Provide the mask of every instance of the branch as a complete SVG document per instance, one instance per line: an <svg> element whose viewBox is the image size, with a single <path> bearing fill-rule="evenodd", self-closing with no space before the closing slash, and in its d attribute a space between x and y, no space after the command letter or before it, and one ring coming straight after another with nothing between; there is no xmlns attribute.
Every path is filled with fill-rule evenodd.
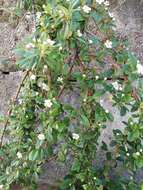
<svg viewBox="0 0 143 190"><path fill-rule="evenodd" d="M46 162L49 162L57 159L58 157L58 155L53 155L55 156L49 157L47 160L46 158Z"/></svg>
<svg viewBox="0 0 143 190"><path fill-rule="evenodd" d="M57 99L59 99L63 93L65 89L66 85L64 85L60 91L57 97ZM69 70L67 80L69 80L70 75L72 71L74 65L71 65L70 69Z"/></svg>
<svg viewBox="0 0 143 190"><path fill-rule="evenodd" d="M7 115L8 117L5 123L4 127L0 141L0 149L2 147L3 143L4 136L6 131L7 126L9 122L9 116L11 115L12 111L12 106L8 111ZM14 105L20 93L22 87L24 83L24 82L26 79L29 73L29 71L27 71L24 76L20 85L18 89L15 97L13 101L13 103Z"/></svg>
<svg viewBox="0 0 143 190"><path fill-rule="evenodd" d="M134 88L133 86L131 95L136 101L140 101L140 99L137 93L137 91L135 87Z"/></svg>
<svg viewBox="0 0 143 190"><path fill-rule="evenodd" d="M67 80L69 80L70 76L74 66L74 62L77 57L77 51L74 49L75 50L71 53L73 53L70 58L68 62L69 66L71 63L71 65L68 72L67 77L66 81ZM66 85L64 85L60 91L56 99L59 99L63 93L65 89Z"/></svg>

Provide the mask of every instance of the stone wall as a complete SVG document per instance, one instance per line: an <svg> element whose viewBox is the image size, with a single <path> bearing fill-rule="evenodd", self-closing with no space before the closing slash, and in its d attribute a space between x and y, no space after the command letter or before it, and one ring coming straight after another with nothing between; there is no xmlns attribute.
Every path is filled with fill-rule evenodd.
<svg viewBox="0 0 143 190"><path fill-rule="evenodd" d="M111 11L113 12L117 22L117 31L123 36L127 36L128 40L129 40L130 46L133 52L135 52L139 59L143 62L143 31L142 33L143 27L143 0L110 0L111 6Z"/></svg>
<svg viewBox="0 0 143 190"><path fill-rule="evenodd" d="M10 19L5 20L5 12L0 12L0 13L4 18L0 20L0 72L1 70L0 77L0 114L6 114L9 107L10 100L13 98L21 80L23 74L12 69L12 70L7 68L3 68L3 64L5 60L11 65L10 68L13 68L14 61L14 55L12 51L16 44L23 39L23 37L30 33L29 27L29 23L25 19L21 21L20 20L15 24L11 23ZM143 0L110 0L111 6L110 11L114 13L117 23L117 32L122 36L127 36L129 40L130 47L136 54L143 63L143 31L142 33L143 27ZM53 184L65 174L66 168L52 161L44 167L44 171L45 171L41 177L40 182L43 185L38 188L43 188L47 189L48 184L48 190L50 190L50 186L52 186L51 189L54 190ZM103 131L102 138L103 140L108 142L112 138L112 134L111 132L114 127L119 128L122 126L121 119L117 110L112 108L108 101L108 97L105 97L104 104L112 113L113 111L116 116L114 123L109 124L110 127ZM6 0L3 6L9 7L13 6L14 1L10 1ZM70 98L72 104L74 102L75 96L73 93ZM9 14L7 18L9 18Z"/></svg>
<svg viewBox="0 0 143 190"><path fill-rule="evenodd" d="M24 17L20 18L16 17L16 16L13 10L16 5L16 0L0 0L0 114L6 114L8 110L11 101L14 97L20 82L24 73L17 71L15 64L15 56L13 51L17 44L22 41L24 37L31 33L32 27L33 25L31 20L26 20ZM5 11L6 8L9 11Z"/></svg>

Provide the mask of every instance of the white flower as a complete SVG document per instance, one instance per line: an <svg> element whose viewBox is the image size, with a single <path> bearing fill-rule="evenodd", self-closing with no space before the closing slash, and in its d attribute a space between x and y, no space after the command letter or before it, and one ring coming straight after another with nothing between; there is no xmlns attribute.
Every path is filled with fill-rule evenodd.
<svg viewBox="0 0 143 190"><path fill-rule="evenodd" d="M125 154L129 157L131 155L128 153Z"/></svg>
<svg viewBox="0 0 143 190"><path fill-rule="evenodd" d="M48 69L48 66L46 65L44 65L43 69L46 70Z"/></svg>
<svg viewBox="0 0 143 190"><path fill-rule="evenodd" d="M121 91L124 89L120 86L119 89Z"/></svg>
<svg viewBox="0 0 143 190"><path fill-rule="evenodd" d="M23 165L23 167L27 167L27 162L24 162Z"/></svg>
<svg viewBox="0 0 143 190"><path fill-rule="evenodd" d="M118 136L121 134L117 133L115 134Z"/></svg>
<svg viewBox="0 0 143 190"><path fill-rule="evenodd" d="M42 133L38 135L38 139L42 141L42 140L46 140L45 139L44 133L43 135Z"/></svg>
<svg viewBox="0 0 143 190"><path fill-rule="evenodd" d="M104 3L104 0L96 0L97 3L100 4Z"/></svg>
<svg viewBox="0 0 143 190"><path fill-rule="evenodd" d="M21 152L17 152L17 156L19 160L20 159L22 158L22 153Z"/></svg>
<svg viewBox="0 0 143 190"><path fill-rule="evenodd" d="M62 83L63 82L63 78L62 77L58 77L57 82L61 82Z"/></svg>
<svg viewBox="0 0 143 190"><path fill-rule="evenodd" d="M36 27L34 25L31 29L31 32L34 33L36 32Z"/></svg>
<svg viewBox="0 0 143 190"><path fill-rule="evenodd" d="M103 102L104 102L101 98L100 103L100 105L103 106Z"/></svg>
<svg viewBox="0 0 143 190"><path fill-rule="evenodd" d="M31 49L35 47L36 46L32 43L28 43L25 47L27 48L25 49Z"/></svg>
<svg viewBox="0 0 143 190"><path fill-rule="evenodd" d="M109 16L113 19L114 22L115 20L115 18L113 13L109 12L108 11Z"/></svg>
<svg viewBox="0 0 143 190"><path fill-rule="evenodd" d="M92 9L88 6L86 5L85 4L82 8L85 13L89 13L91 10Z"/></svg>
<svg viewBox="0 0 143 190"><path fill-rule="evenodd" d="M83 74L82 77L85 78L86 78L86 74Z"/></svg>
<svg viewBox="0 0 143 190"><path fill-rule="evenodd" d="M46 7L45 3L42 7L43 7L44 10Z"/></svg>
<svg viewBox="0 0 143 190"><path fill-rule="evenodd" d="M105 6L109 6L110 5L109 1L105 1L104 4Z"/></svg>
<svg viewBox="0 0 143 190"><path fill-rule="evenodd" d="M43 41L43 45L48 45L47 41Z"/></svg>
<svg viewBox="0 0 143 190"><path fill-rule="evenodd" d="M116 82L113 82L112 85L117 91L119 88L119 84L116 80Z"/></svg>
<svg viewBox="0 0 143 190"><path fill-rule="evenodd" d="M46 91L49 91L49 88L47 84L43 83L41 84L40 84L42 89Z"/></svg>
<svg viewBox="0 0 143 190"><path fill-rule="evenodd" d="M136 152L136 156L140 156L140 152Z"/></svg>
<svg viewBox="0 0 143 190"><path fill-rule="evenodd" d="M43 68L43 72L45 75L48 71L48 66L46 65L45 64Z"/></svg>
<svg viewBox="0 0 143 190"><path fill-rule="evenodd" d="M3 190L3 186L4 187L1 183L0 188L0 190Z"/></svg>
<svg viewBox="0 0 143 190"><path fill-rule="evenodd" d="M91 40L89 40L89 44L92 44L94 42Z"/></svg>
<svg viewBox="0 0 143 190"><path fill-rule="evenodd" d="M117 27L116 26L112 26L112 30L115 31L117 30ZM126 48L126 50L129 50L129 48Z"/></svg>
<svg viewBox="0 0 143 190"><path fill-rule="evenodd" d="M51 100L56 101L56 98L55 97Z"/></svg>
<svg viewBox="0 0 143 190"><path fill-rule="evenodd" d="M60 52L63 48L60 44L59 49Z"/></svg>
<svg viewBox="0 0 143 190"><path fill-rule="evenodd" d="M36 78L36 77L33 73L30 77L30 80L35 80Z"/></svg>
<svg viewBox="0 0 143 190"><path fill-rule="evenodd" d="M78 140L79 139L79 135L75 133L74 134L73 132L72 137L74 140Z"/></svg>
<svg viewBox="0 0 143 190"><path fill-rule="evenodd" d="M49 99L48 99L44 101L44 106L50 108L51 108L51 107L53 104L51 100Z"/></svg>
<svg viewBox="0 0 143 190"><path fill-rule="evenodd" d="M83 102L86 102L88 100L85 98L84 97Z"/></svg>
<svg viewBox="0 0 143 190"><path fill-rule="evenodd" d="M107 113L109 113L109 110L107 109L104 111Z"/></svg>
<svg viewBox="0 0 143 190"><path fill-rule="evenodd" d="M55 25L51 25L51 28L54 29L55 27Z"/></svg>
<svg viewBox="0 0 143 190"><path fill-rule="evenodd" d="M112 83L113 87L117 90L122 90L122 88L118 82L116 81Z"/></svg>
<svg viewBox="0 0 143 190"><path fill-rule="evenodd" d="M20 99L18 100L19 104L22 104L24 102L22 101L24 100Z"/></svg>
<svg viewBox="0 0 143 190"><path fill-rule="evenodd" d="M124 94L120 95L123 97L126 95Z"/></svg>
<svg viewBox="0 0 143 190"><path fill-rule="evenodd" d="M55 41L50 39L49 37L47 40L43 42L44 45L48 45L53 46L55 43Z"/></svg>
<svg viewBox="0 0 143 190"><path fill-rule="evenodd" d="M97 81L99 78L99 76L94 77L96 78Z"/></svg>
<svg viewBox="0 0 143 190"><path fill-rule="evenodd" d="M109 12L108 13L111 18L115 17L114 16L113 13Z"/></svg>
<svg viewBox="0 0 143 190"><path fill-rule="evenodd" d="M112 41L108 40L106 40L107 41L103 44L107 47L105 48L112 48Z"/></svg>
<svg viewBox="0 0 143 190"><path fill-rule="evenodd" d="M41 16L41 12L37 12L36 15L36 19L39 20Z"/></svg>
<svg viewBox="0 0 143 190"><path fill-rule="evenodd" d="M52 39L47 39L48 44L51 45L51 46L55 44L55 41L51 40Z"/></svg>
<svg viewBox="0 0 143 190"><path fill-rule="evenodd" d="M64 12L63 14L62 10L60 10L58 11L60 16L63 17L64 16Z"/></svg>
<svg viewBox="0 0 143 190"><path fill-rule="evenodd" d="M36 21L38 22L39 21L41 16L41 12L37 12L36 15Z"/></svg>
<svg viewBox="0 0 143 190"><path fill-rule="evenodd" d="M137 71L138 73L143 75L143 65L141 65L138 61L136 68L137 66Z"/></svg>
<svg viewBox="0 0 143 190"><path fill-rule="evenodd" d="M105 82L107 79L107 77L105 77L104 80Z"/></svg>
<svg viewBox="0 0 143 190"><path fill-rule="evenodd" d="M48 66L46 65L44 65L44 69L48 69Z"/></svg>
<svg viewBox="0 0 143 190"><path fill-rule="evenodd" d="M134 177L130 176L130 180L133 180L133 178Z"/></svg>
<svg viewBox="0 0 143 190"><path fill-rule="evenodd" d="M28 21L31 17L31 13L29 12L28 11L25 17Z"/></svg>
<svg viewBox="0 0 143 190"><path fill-rule="evenodd" d="M80 37L82 36L82 34L80 30L77 30L77 36Z"/></svg>
<svg viewBox="0 0 143 190"><path fill-rule="evenodd" d="M140 149L140 152L143 152L143 149Z"/></svg>

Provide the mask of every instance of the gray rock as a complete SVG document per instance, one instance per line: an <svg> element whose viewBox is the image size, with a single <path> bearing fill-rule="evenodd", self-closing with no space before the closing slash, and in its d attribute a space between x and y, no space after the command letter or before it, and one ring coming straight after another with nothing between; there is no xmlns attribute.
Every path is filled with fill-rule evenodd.
<svg viewBox="0 0 143 190"><path fill-rule="evenodd" d="M2 73L6 73L7 71L7 73L12 72L16 72L18 70L16 65L10 58L0 57L0 70Z"/></svg>

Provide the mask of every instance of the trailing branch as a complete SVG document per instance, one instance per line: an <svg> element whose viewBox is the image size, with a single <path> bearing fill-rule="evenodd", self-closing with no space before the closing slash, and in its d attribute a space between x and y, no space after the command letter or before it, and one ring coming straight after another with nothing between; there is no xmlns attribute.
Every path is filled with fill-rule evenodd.
<svg viewBox="0 0 143 190"><path fill-rule="evenodd" d="M5 123L4 126L2 134L0 141L0 149L2 147L3 143L3 141L6 130L7 127L9 122L9 118L11 114L12 112L12 106L8 111L7 116L8 118L7 118ZM15 97L13 101L12 105L15 104L16 101L20 93L21 89L22 88L25 81L29 73L29 71L27 71L24 76L21 83L20 84L19 88L18 89Z"/></svg>

